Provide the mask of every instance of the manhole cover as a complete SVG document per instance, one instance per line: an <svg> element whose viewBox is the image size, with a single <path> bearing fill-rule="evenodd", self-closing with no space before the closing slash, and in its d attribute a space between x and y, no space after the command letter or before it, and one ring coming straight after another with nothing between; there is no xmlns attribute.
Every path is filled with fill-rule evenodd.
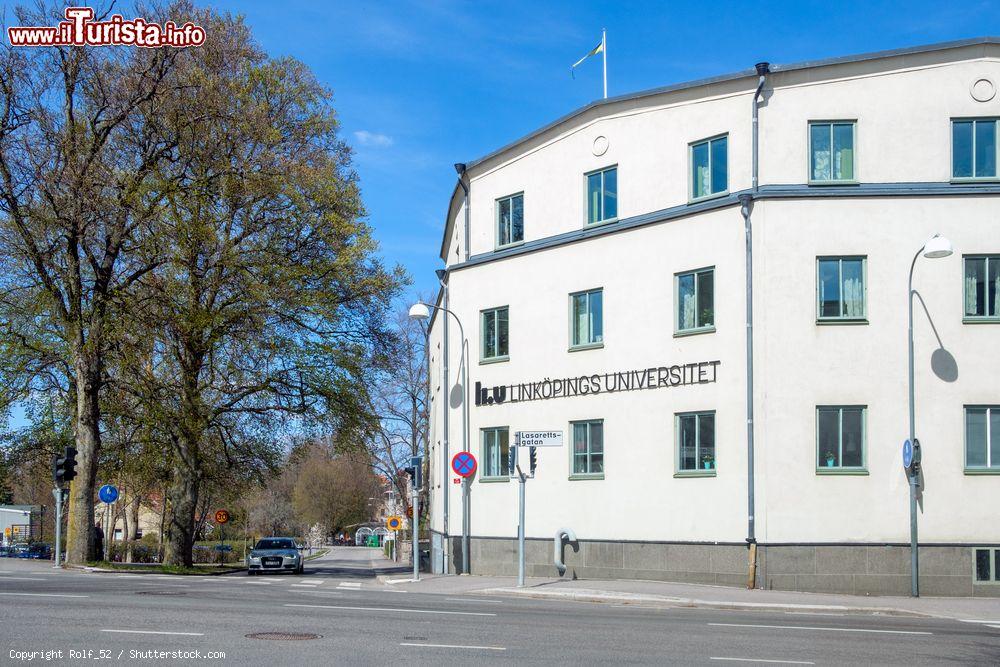
<svg viewBox="0 0 1000 667"><path fill-rule="evenodd" d="M307 640L320 639L321 635L309 633L268 632L259 632L246 635L247 638L266 640L291 641Z"/></svg>
<svg viewBox="0 0 1000 667"><path fill-rule="evenodd" d="M153 591L137 591L136 594L139 595L148 595L171 596L176 596L185 595L185 593L180 591L158 590Z"/></svg>

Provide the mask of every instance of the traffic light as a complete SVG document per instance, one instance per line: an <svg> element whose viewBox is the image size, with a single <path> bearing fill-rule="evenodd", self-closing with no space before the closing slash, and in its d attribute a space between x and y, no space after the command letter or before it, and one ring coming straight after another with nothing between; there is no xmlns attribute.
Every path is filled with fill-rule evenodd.
<svg viewBox="0 0 1000 667"><path fill-rule="evenodd" d="M530 471L530 475L534 476L537 464L537 448L533 446L529 447Z"/></svg>
<svg viewBox="0 0 1000 667"><path fill-rule="evenodd" d="M52 454L52 470L53 480L56 486L61 486L65 480L64 479L64 468L63 470L64 459L57 454Z"/></svg>
<svg viewBox="0 0 1000 667"><path fill-rule="evenodd" d="M69 445L64 451L63 456L54 455L52 461L52 467L53 479L56 485L59 486L66 482L71 482L76 476L76 460L77 450Z"/></svg>
<svg viewBox="0 0 1000 667"><path fill-rule="evenodd" d="M413 484L417 488L421 488L421 467L419 466L413 466L405 467L401 469L405 474L409 476Z"/></svg>
<svg viewBox="0 0 1000 667"><path fill-rule="evenodd" d="M65 481L70 482L76 477L76 461L77 449L71 446L65 448L63 469Z"/></svg>
<svg viewBox="0 0 1000 667"><path fill-rule="evenodd" d="M509 448L508 457L508 470L511 477L516 476L517 456L517 446L513 446Z"/></svg>

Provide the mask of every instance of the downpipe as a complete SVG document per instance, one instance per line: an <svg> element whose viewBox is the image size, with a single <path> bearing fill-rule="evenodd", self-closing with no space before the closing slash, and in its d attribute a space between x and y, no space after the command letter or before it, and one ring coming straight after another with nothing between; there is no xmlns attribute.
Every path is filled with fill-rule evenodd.
<svg viewBox="0 0 1000 667"><path fill-rule="evenodd" d="M744 220L745 234L746 312L746 393L748 522L746 543L748 547L748 566L747 586L750 590L756 587L757 553L757 544L755 532L754 389L753 360L753 282L752 278L753 256L752 229L751 213L754 199L759 190L759 107L767 75L770 71L768 63L762 62L755 65L758 81L752 103L752 193L739 196L741 214Z"/></svg>
<svg viewBox="0 0 1000 667"><path fill-rule="evenodd" d="M569 528L560 528L556 533L554 539L554 563L561 577L566 572L567 568L563 561L562 554L562 544L564 539L571 544L577 544L577 538L574 531Z"/></svg>

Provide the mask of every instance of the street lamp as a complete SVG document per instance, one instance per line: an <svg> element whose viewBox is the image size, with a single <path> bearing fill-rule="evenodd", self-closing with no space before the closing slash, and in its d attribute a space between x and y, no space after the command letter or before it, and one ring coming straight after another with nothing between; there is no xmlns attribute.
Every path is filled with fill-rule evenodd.
<svg viewBox="0 0 1000 667"><path fill-rule="evenodd" d="M929 259L935 259L947 257L953 254L952 243L946 238L935 233L914 256L910 269L908 287L908 367L909 389L909 437L912 447L916 444L915 431L914 365L913 317L913 299L914 291L912 287L913 273L916 262L921 255ZM911 586L911 596L919 597L918 535L917 520L917 469L915 468L909 473L910 509Z"/></svg>
<svg viewBox="0 0 1000 667"><path fill-rule="evenodd" d="M429 319L431 309L439 310L453 317L459 326L462 346L460 362L462 373L463 396L462 403L462 425L463 451L469 452L468 431L468 416L469 394L466 347L468 343L464 333L464 328L460 319L454 312L447 308L418 301L409 308L409 317L420 321ZM463 524L462 533L462 569L465 574L469 574L469 498L470 478L466 477L462 483ZM446 402L445 410L450 410L450 390L445 397ZM447 480L448 474L443 477ZM449 465L445 460L444 465ZM445 495L450 492L446 490Z"/></svg>

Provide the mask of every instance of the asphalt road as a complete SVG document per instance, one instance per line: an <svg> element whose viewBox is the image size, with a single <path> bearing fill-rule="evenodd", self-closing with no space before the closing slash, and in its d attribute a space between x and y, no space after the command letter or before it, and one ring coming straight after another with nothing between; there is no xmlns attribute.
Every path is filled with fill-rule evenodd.
<svg viewBox="0 0 1000 667"><path fill-rule="evenodd" d="M937 665L943 663L1000 664L1000 628L951 620L869 615L760 612L585 603L469 595L436 595L399 591L378 581L371 550L345 548L309 565L303 576L194 576L134 575L55 570L48 563L0 559L0 663L15 663L34 652L34 662L43 662L46 652L62 651L62 662L79 664L82 659L139 662L169 660L190 663L212 660L244 664L382 664L406 660L415 664L548 663L597 664L618 663L719 665L728 663ZM268 633L312 633L317 638L297 640L253 639L246 635Z"/></svg>

